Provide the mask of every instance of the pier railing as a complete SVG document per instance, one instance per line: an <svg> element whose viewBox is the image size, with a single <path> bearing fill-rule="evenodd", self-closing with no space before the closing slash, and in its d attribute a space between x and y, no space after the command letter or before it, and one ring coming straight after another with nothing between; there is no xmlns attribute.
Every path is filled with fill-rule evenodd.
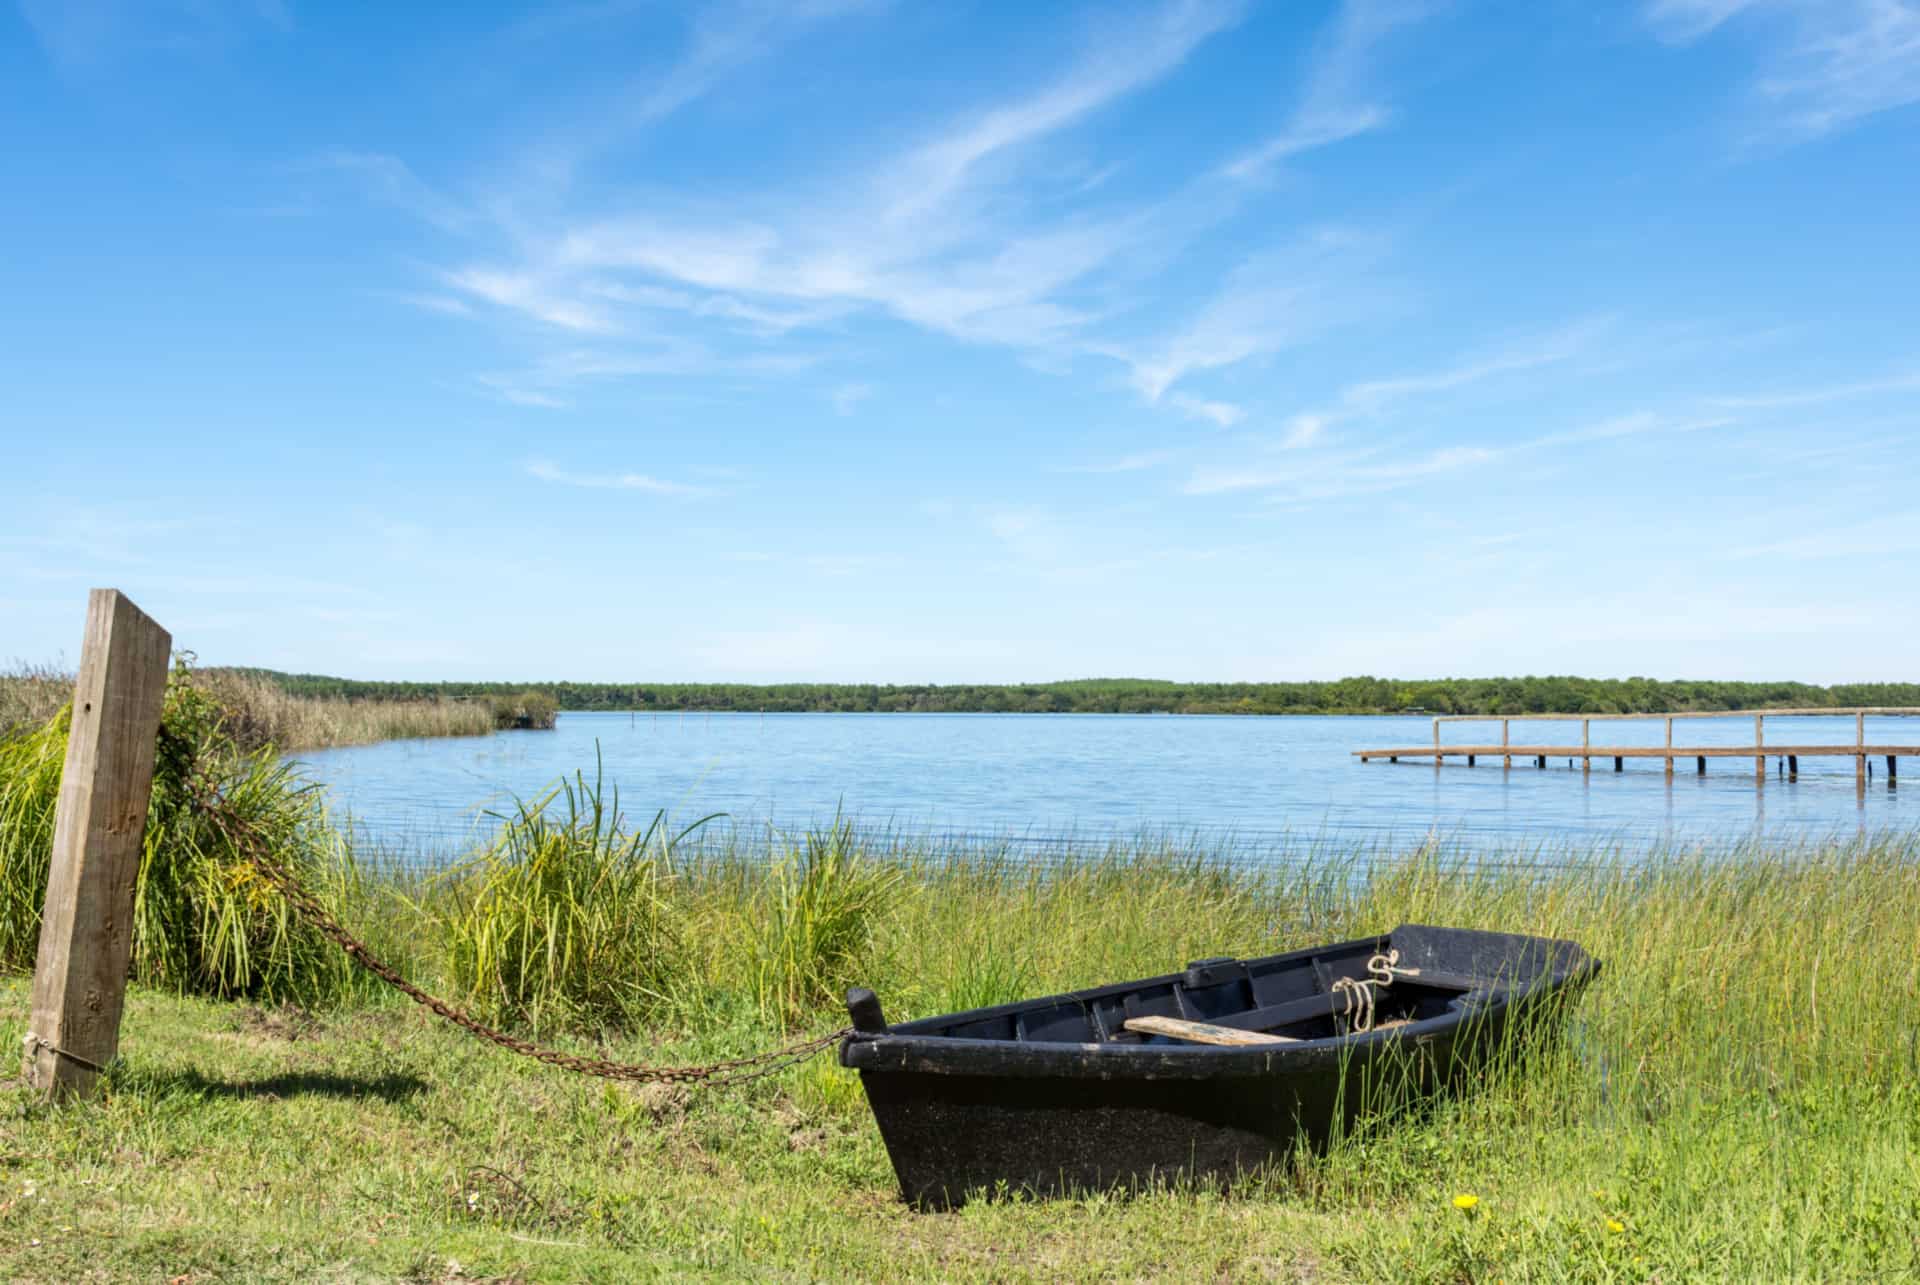
<svg viewBox="0 0 1920 1285"><path fill-rule="evenodd" d="M1431 758L1437 767L1448 757L1463 757L1471 767L1480 756L1500 757L1509 769L1515 756L1533 757L1542 769L1551 756L1578 760L1588 772L1594 759L1612 757L1615 771L1623 770L1626 758L1661 758L1670 777L1677 758L1694 757L1698 773L1705 774L1707 758L1754 758L1757 783L1765 781L1767 756L1780 756L1787 776L1797 776L1800 757L1853 757L1857 779L1863 786L1869 774L1869 758L1885 756L1889 785L1896 781L1898 757L1920 755L1920 744L1868 744L1864 720L1869 716L1920 717L1920 706L1831 707L1613 714L1557 713L1498 715L1444 715L1433 717L1433 745L1354 751L1362 762L1384 757L1391 761ZM1766 718L1843 717L1854 717L1856 737L1852 744L1768 745L1764 739ZM1675 746L1675 721L1706 719L1735 719L1747 717L1754 719L1754 740L1751 746ZM1664 746L1595 746L1592 742L1593 722L1665 721ZM1580 723L1581 741L1579 746L1512 743L1511 725L1516 722ZM1500 723L1500 744L1443 744L1440 725L1459 722Z"/></svg>

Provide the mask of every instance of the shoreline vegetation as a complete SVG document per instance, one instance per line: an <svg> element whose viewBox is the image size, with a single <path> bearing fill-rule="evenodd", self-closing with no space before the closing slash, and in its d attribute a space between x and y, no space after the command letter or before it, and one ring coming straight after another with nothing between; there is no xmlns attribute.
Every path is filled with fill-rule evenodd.
<svg viewBox="0 0 1920 1285"><path fill-rule="evenodd" d="M1254 869L1223 852L1138 840L1029 865L1003 850L864 836L845 824L742 849L673 828L581 775L518 807L488 844L444 871L411 870L354 846L275 747L236 744L227 707L183 670L170 685L136 901L134 968L121 1051L98 1102L49 1109L14 1083L0 1128L0 1270L8 1278L605 1279L696 1275L858 1279L1604 1280L1890 1278L1920 1270L1920 958L1920 836L1661 852L1606 848L1518 857L1454 847L1333 850ZM576 1052L656 1064L708 1063L842 1025L845 987L873 985L894 1021L1174 970L1193 958L1267 953L1429 922L1572 937L1605 963L1559 1038L1425 1110L1367 1119L1323 1153L1298 1155L1226 1192L1188 1183L1041 1203L1009 1195L935 1217L904 1209L856 1079L825 1056L737 1090L630 1088L537 1066L451 1030L378 986L303 925L191 804L194 780L207 780L339 918L404 975L492 1021ZM65 711L0 739L0 1042L21 1040L65 733Z"/></svg>
<svg viewBox="0 0 1920 1285"><path fill-rule="evenodd" d="M1657 713L1763 708L1920 705L1920 683L1855 683L1826 686L1789 682L1668 681L1639 678L1595 679L1563 676L1469 679L1396 680L1362 676L1324 682L1190 683L1141 679L1092 679L1017 685L736 684L536 682L532 683L375 681L254 669L220 671L266 681L298 697L357 701L459 701L544 695L561 711L594 711L1187 713L1192 714L1396 714Z"/></svg>
<svg viewBox="0 0 1920 1285"><path fill-rule="evenodd" d="M221 706L226 734L239 748L251 750L271 745L285 752L367 744L396 739L486 735L506 729L551 729L559 709L546 693L521 689L460 696L437 695L376 698L356 695L300 693L258 671L207 668L184 670L191 682ZM74 676L50 667L19 667L0 675L0 733L44 723L72 697Z"/></svg>

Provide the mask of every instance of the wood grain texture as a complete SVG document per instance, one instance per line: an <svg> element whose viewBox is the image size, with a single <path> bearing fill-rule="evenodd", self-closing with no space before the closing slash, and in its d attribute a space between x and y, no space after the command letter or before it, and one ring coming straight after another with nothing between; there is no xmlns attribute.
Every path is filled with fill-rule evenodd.
<svg viewBox="0 0 1920 1285"><path fill-rule="evenodd" d="M170 656L170 635L116 589L94 589L90 597L61 786L37 959L23 1076L42 1092L77 1093L90 1087L97 1073L87 1064L106 1066L116 1055L130 951L134 890L150 796L158 730Z"/></svg>
<svg viewBox="0 0 1920 1285"><path fill-rule="evenodd" d="M1167 1017L1147 1016L1127 1019L1124 1024L1125 1029L1140 1033L1164 1036L1190 1042L1226 1046L1276 1045L1301 1042L1287 1037Z"/></svg>

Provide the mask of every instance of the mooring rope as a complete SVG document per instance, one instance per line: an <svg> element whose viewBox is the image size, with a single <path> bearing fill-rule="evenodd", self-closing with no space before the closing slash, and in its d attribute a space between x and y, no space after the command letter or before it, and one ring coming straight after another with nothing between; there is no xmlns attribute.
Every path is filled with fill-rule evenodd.
<svg viewBox="0 0 1920 1285"><path fill-rule="evenodd" d="M271 882L308 925L338 946L364 970L442 1019L495 1046L551 1066L611 1080L716 1085L741 1083L766 1076L813 1057L853 1032L851 1025L767 1052L700 1066L649 1066L578 1056L523 1040L488 1025L408 981L350 934L301 882L295 873L268 852L265 841L243 818L236 817L215 789L208 788L195 798L195 806L211 820L237 852Z"/></svg>
<svg viewBox="0 0 1920 1285"><path fill-rule="evenodd" d="M1378 989L1389 986L1398 978L1418 978L1421 974L1419 969L1399 967L1399 950L1393 949L1370 957L1366 965L1369 976L1365 978L1338 977L1331 985L1330 994L1348 996L1347 1015L1354 1033L1365 1033L1373 1029Z"/></svg>

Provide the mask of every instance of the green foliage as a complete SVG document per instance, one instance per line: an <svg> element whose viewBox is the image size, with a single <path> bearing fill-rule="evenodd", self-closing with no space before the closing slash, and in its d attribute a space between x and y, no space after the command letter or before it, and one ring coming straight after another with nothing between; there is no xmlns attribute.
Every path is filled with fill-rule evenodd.
<svg viewBox="0 0 1920 1285"><path fill-rule="evenodd" d="M39 728L0 738L0 967L8 971L30 970L34 965L70 717L70 707L63 707Z"/></svg>
<svg viewBox="0 0 1920 1285"><path fill-rule="evenodd" d="M496 694L487 697L495 728L500 729L550 729L555 726L559 707L554 697L545 691L528 689L510 695Z"/></svg>
<svg viewBox="0 0 1920 1285"><path fill-rule="evenodd" d="M753 942L755 995L762 1012L793 1026L804 1022L813 1008L839 1000L867 958L874 923L900 889L904 875L898 867L865 860L850 824L837 820L827 831L806 834L801 846L778 858L763 881L749 938Z"/></svg>
<svg viewBox="0 0 1920 1285"><path fill-rule="evenodd" d="M1019 685L730 684L380 682L246 670L303 697L378 702L498 698L511 707L540 692L564 710L831 712L1063 712L1248 714L1472 714L1705 712L1738 708L1920 705L1918 683L1845 684L1828 688L1809 684L1531 676L1519 678L1392 680L1361 676L1329 681L1272 683L1184 683L1139 679L1095 679Z"/></svg>
<svg viewBox="0 0 1920 1285"><path fill-rule="evenodd" d="M662 813L636 835L624 831L616 793L604 795L600 780L577 775L530 803L521 803L483 854L450 874L441 901L449 979L464 1003L483 1019L535 1028L621 1028L635 1025L658 1009L680 960L679 926L672 898L674 840L667 837Z"/></svg>
<svg viewBox="0 0 1920 1285"><path fill-rule="evenodd" d="M339 952L294 919L289 906L196 806L196 791L210 786L223 797L230 814L266 838L283 862L301 873L321 896L343 897L359 882L314 793L269 751L241 752L225 737L222 708L189 681L187 668L179 665L166 690L152 793L135 887L132 973L138 981L178 992L319 1002L337 999L358 983ZM71 712L69 705L39 729L0 742L0 969L29 970L34 962Z"/></svg>

